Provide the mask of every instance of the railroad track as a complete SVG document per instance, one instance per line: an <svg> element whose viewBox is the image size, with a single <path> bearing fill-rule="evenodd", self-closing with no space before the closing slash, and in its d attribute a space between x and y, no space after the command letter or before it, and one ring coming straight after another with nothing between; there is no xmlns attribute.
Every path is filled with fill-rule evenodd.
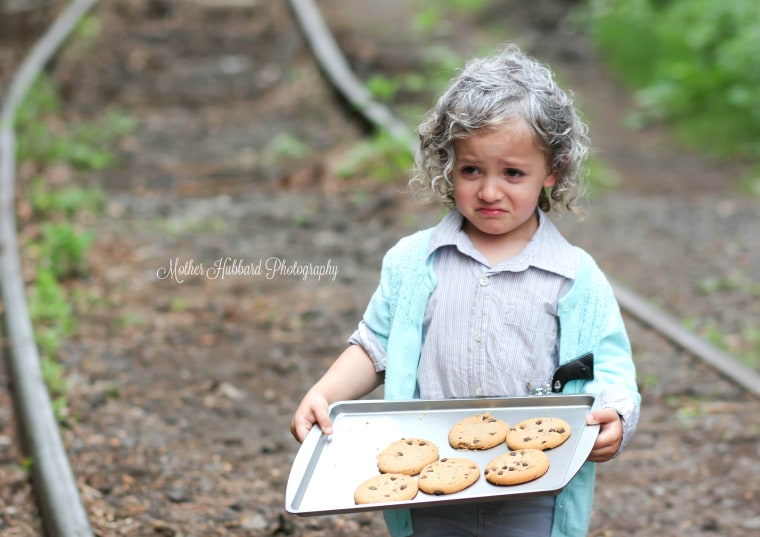
<svg viewBox="0 0 760 537"><path fill-rule="evenodd" d="M24 444L32 461L31 471L45 529L50 536L90 537L92 533L63 444L42 373L25 294L15 222L15 135L13 128L16 111L34 81L83 16L96 4L96 0L76 0L63 12L33 48L12 79L4 100L0 120L0 269L4 309L5 337L11 383L17 413L24 436Z"/></svg>
<svg viewBox="0 0 760 537"><path fill-rule="evenodd" d="M15 175L13 119L15 111L32 81L61 45L77 21L96 4L96 0L81 0L72 3L40 41L20 68L5 96L0 134L0 226L2 297L5 308L5 327L12 381L17 410L27 435L24 440L35 463L32 468L42 514L48 534L54 536L88 536L92 534L63 445L44 385L40 379L38 358L23 292L14 217L14 179ZM389 111L375 102L353 74L312 1L308 0L290 0L291 8L311 46L317 60L333 85L345 95L347 101L373 124L414 145L407 128ZM715 369L749 393L760 395L760 376L703 339L684 329L678 321L631 290L615 282L615 288L622 307L639 321Z"/></svg>

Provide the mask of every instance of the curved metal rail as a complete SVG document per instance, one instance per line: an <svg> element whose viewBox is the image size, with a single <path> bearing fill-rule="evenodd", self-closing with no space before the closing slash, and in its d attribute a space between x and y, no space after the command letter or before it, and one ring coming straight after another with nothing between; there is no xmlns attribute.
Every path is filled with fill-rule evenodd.
<svg viewBox="0 0 760 537"><path fill-rule="evenodd" d="M63 11L27 56L11 82L3 104L0 120L0 268L2 297L5 306L4 317L7 339L8 361L13 393L26 448L33 461L32 467L35 489L47 534L54 537L92 537L92 532L65 451L46 386L42 378L38 353L25 295L18 246L14 204L15 168L15 137L13 125L16 110L36 78L81 18L96 4L98 0L75 0Z"/></svg>
<svg viewBox="0 0 760 537"><path fill-rule="evenodd" d="M291 8L322 70L333 85L373 126L388 132L402 141L407 142L412 153L417 152L416 144L405 125L384 107L373 100L369 93L353 74L345 58L330 32L313 0L289 0ZM645 325L666 337L672 342L708 364L735 383L760 398L760 375L699 336L685 329L678 320L655 307L643 297L610 278L616 296L621 308Z"/></svg>

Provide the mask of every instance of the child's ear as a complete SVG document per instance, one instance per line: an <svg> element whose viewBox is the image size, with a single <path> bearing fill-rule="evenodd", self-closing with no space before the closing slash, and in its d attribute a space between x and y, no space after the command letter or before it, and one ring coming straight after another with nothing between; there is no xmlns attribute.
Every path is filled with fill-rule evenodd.
<svg viewBox="0 0 760 537"><path fill-rule="evenodd" d="M557 178L556 174L551 174L546 177L546 178L543 184L544 187L547 188L553 187L557 182Z"/></svg>

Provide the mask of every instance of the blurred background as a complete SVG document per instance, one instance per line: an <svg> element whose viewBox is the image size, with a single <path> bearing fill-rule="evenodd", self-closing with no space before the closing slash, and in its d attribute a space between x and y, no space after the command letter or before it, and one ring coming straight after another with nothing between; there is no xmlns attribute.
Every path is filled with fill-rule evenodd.
<svg viewBox="0 0 760 537"><path fill-rule="evenodd" d="M112 0L101 2L84 18L35 83L16 114L17 152L16 206L28 299L47 383L85 505L98 535L330 535L386 535L378 513L300 519L283 511L288 467L298 447L287 430L296 402L344 346L376 284L383 253L403 235L438 221L441 208L416 206L405 189L413 156L404 141L372 128L327 84L286 0ZM747 367L760 370L760 12L755 0L321 0L316 3L352 69L373 96L413 131L452 75L470 57L492 53L511 41L551 66L589 124L594 151L588 163L587 219L557 216L555 221L568 239L590 251L608 274ZM760 411L758 399L633 319L628 319L645 403L638 435L617 462L601 466L592 535L749 536L760 530ZM0 537L42 533L29 476L30 461L19 444L5 372L0 409ZM4 98L15 70L68 1L0 0L0 97ZM336 278L305 277L298 267L327 267L336 267ZM207 270L226 259L239 268L224 274ZM279 262L280 273L254 272L269 260Z"/></svg>

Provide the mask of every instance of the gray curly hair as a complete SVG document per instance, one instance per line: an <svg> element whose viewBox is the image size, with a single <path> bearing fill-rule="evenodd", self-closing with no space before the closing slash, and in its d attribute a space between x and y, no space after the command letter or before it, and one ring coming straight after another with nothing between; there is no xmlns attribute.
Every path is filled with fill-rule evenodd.
<svg viewBox="0 0 760 537"><path fill-rule="evenodd" d="M497 128L509 120L517 118L524 120L532 127L541 148L545 151L550 171L558 178L549 195L542 190L538 202L539 208L546 212L563 207L574 213L583 213L576 208L576 202L583 192L582 166L589 150L586 124L580 119L574 107L571 95L559 88L551 71L545 66L521 52L517 46L509 44L496 56L471 60L452 81L418 128L420 143L409 185L414 193L440 200L449 207L455 207L451 174L454 164L454 141Z"/></svg>

